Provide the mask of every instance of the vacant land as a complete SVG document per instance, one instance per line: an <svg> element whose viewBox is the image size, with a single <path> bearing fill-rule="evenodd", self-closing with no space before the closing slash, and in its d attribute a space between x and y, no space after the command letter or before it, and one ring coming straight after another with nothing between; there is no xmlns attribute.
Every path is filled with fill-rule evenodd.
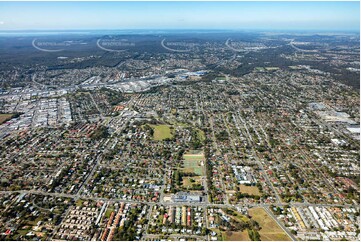
<svg viewBox="0 0 361 242"><path fill-rule="evenodd" d="M78 200L77 200L75 204L77 205L75 206L83 206L83 204L85 201L81 199L80 199Z"/></svg>
<svg viewBox="0 0 361 242"><path fill-rule="evenodd" d="M222 237L224 241L250 241L247 230L245 230L241 232L231 232L233 231L222 232Z"/></svg>
<svg viewBox="0 0 361 242"><path fill-rule="evenodd" d="M302 67L298 66L290 66L288 67L293 70L297 70L304 69Z"/></svg>
<svg viewBox="0 0 361 242"><path fill-rule="evenodd" d="M105 213L105 217L108 218L109 218L112 212L114 212L114 208L108 208Z"/></svg>
<svg viewBox="0 0 361 242"><path fill-rule="evenodd" d="M259 72L274 71L279 70L279 67L255 67L255 71Z"/></svg>
<svg viewBox="0 0 361 242"><path fill-rule="evenodd" d="M196 176L194 177L182 177L182 181L183 187L188 188L188 187L192 187L193 183L194 185L201 184L201 178L200 176ZM194 180L193 182L191 181Z"/></svg>
<svg viewBox="0 0 361 242"><path fill-rule="evenodd" d="M279 70L279 67L266 67L264 68L268 71L272 71Z"/></svg>
<svg viewBox="0 0 361 242"><path fill-rule="evenodd" d="M249 215L251 215L253 220L257 221L261 228L259 232L260 236L261 236L261 240L276 241L289 241L290 239L287 234L283 231L273 219L273 218L269 216L263 208L253 208L249 210Z"/></svg>
<svg viewBox="0 0 361 242"><path fill-rule="evenodd" d="M182 177L182 183L184 187L188 187L192 186L192 182L189 180L193 178L189 177Z"/></svg>
<svg viewBox="0 0 361 242"><path fill-rule="evenodd" d="M158 140L171 139L173 136L172 131L169 125L151 125L152 129L153 127L154 132L153 136L154 140Z"/></svg>
<svg viewBox="0 0 361 242"><path fill-rule="evenodd" d="M1 124L9 120L13 117L13 114L0 114L0 124Z"/></svg>
<svg viewBox="0 0 361 242"><path fill-rule="evenodd" d="M205 136L204 131L200 130L201 129L196 129L197 135L197 139L203 142L204 141L206 137Z"/></svg>
<svg viewBox="0 0 361 242"><path fill-rule="evenodd" d="M261 194L257 186L253 186L239 185L240 191L242 193L246 193L250 195L256 195L260 196Z"/></svg>
<svg viewBox="0 0 361 242"><path fill-rule="evenodd" d="M202 154L191 154L187 153L189 154L184 154L183 157L185 160L190 161L200 161L204 160L204 155Z"/></svg>
<svg viewBox="0 0 361 242"><path fill-rule="evenodd" d="M266 70L262 67L255 67L255 69L254 67L255 71L260 71L261 72Z"/></svg>
<svg viewBox="0 0 361 242"><path fill-rule="evenodd" d="M247 217L236 211L234 211L233 215L228 215L231 217L236 220L237 220L242 223L243 222L247 223L250 219Z"/></svg>
<svg viewBox="0 0 361 242"><path fill-rule="evenodd" d="M216 80L226 80L226 77L224 76L219 76L214 79Z"/></svg>
<svg viewBox="0 0 361 242"><path fill-rule="evenodd" d="M191 150L189 151L183 155L183 157L185 160L192 161L200 161L204 160L204 155L203 151L199 150Z"/></svg>

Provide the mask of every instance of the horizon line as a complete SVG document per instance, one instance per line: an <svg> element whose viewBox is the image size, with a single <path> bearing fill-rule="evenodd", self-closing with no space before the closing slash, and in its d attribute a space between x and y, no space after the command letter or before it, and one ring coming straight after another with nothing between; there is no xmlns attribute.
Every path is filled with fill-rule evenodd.
<svg viewBox="0 0 361 242"><path fill-rule="evenodd" d="M93 32L94 31L256 31L273 31L277 32L284 31L292 31L313 32L317 31L326 32L360 32L360 29L330 29L326 28L314 29L292 28L108 28L85 28L63 29L59 28L59 29L53 28L55 29L0 29L0 32L45 32L49 31L51 32L62 31L66 32L81 31Z"/></svg>

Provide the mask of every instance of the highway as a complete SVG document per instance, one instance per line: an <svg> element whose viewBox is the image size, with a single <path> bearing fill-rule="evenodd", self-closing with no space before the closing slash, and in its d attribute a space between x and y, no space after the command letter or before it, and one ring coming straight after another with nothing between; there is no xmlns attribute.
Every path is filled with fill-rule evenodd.
<svg viewBox="0 0 361 242"><path fill-rule="evenodd" d="M240 52L245 51L241 49L237 49L231 46L229 42L229 41L232 39L228 38L225 43L226 46L231 50L236 52Z"/></svg>

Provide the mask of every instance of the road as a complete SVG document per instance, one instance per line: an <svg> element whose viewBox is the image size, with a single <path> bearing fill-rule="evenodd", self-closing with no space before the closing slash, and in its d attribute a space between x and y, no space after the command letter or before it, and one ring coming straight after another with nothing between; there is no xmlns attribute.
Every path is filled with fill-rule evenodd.
<svg viewBox="0 0 361 242"><path fill-rule="evenodd" d="M299 207L308 206L331 207L337 207L354 208L358 208L353 204L325 204L303 203L258 203L246 204L242 205L240 204L236 205L230 204L229 205L225 204L217 204L201 202L197 203L198 202L161 202L163 201L157 202L137 201L131 200L107 198L90 196L73 194L59 193L54 193L36 190L18 190L14 191L0 191L0 194L8 195L16 193L23 193L39 195L50 196L71 198L75 199L92 200L110 202L116 202L120 203L121 202L133 204L137 204L141 203L149 205L177 206L190 206L209 207L230 208L234 209L241 206L250 207L261 207L274 205L275 206L290 206Z"/></svg>
<svg viewBox="0 0 361 242"><path fill-rule="evenodd" d="M80 195L85 184L88 184L89 180L93 177L94 173L97 170L95 169L99 164L99 163L101 160L102 155L100 154L96 157L95 162L95 163L90 173L88 173L88 175L84 182L81 185L78 190L77 194L78 196Z"/></svg>
<svg viewBox="0 0 361 242"><path fill-rule="evenodd" d="M88 92L88 93L94 104L100 115L103 121L105 118L102 111L101 110L98 106L95 100L94 99L92 94L90 93L92 92Z"/></svg>
<svg viewBox="0 0 361 242"><path fill-rule="evenodd" d="M229 41L232 39L228 38L225 43L226 46L233 51L237 52L241 52L246 50L238 49L237 49L231 46L229 42Z"/></svg>
<svg viewBox="0 0 361 242"><path fill-rule="evenodd" d="M274 187L272 182L271 182L269 177L267 173L264 168L263 164L262 163L259 159L253 147L252 146L251 151L253 156L255 160L259 166L260 170L263 174L264 178L265 178L267 183L272 189L279 204L282 201L278 193ZM237 111L236 116L241 122L244 126L246 131L246 137L248 140L249 144L252 144L253 142L252 136L251 136L249 132L245 121L243 120L239 111ZM235 121L236 123L236 119L234 119Z"/></svg>
<svg viewBox="0 0 361 242"><path fill-rule="evenodd" d="M313 52L313 53L318 51L316 50L309 50L301 49L295 46L293 42L295 40L293 40L288 44L297 51L304 52Z"/></svg>
<svg viewBox="0 0 361 242"><path fill-rule="evenodd" d="M186 50L188 49L183 50L179 50L170 48L166 46L164 42L165 42L165 37L161 42L161 46L166 49L173 52L178 52L183 53L192 51L190 50Z"/></svg>
<svg viewBox="0 0 361 242"><path fill-rule="evenodd" d="M279 221L269 208L272 205L281 207L282 206L302 207L307 206L332 207L356 207L355 205L343 204L344 205L334 204L322 204L300 203L272 203L266 204L262 203L258 204L257 203L251 204L238 205L222 204L214 204L207 202L208 203L184 202L142 202L120 199L110 199L99 197L87 196L75 194L57 193L51 193L42 191L34 190L19 190L15 191L0 191L0 195L11 194L17 193L24 194L28 193L29 194L43 195L59 197L64 197L76 199L90 200L119 203L121 202L133 204L137 204L141 203L150 206L149 211L147 215L147 219L150 219L152 209L154 205L173 206L196 206L204 208L204 209L213 207L217 208L221 208L236 209L240 207L256 207L263 208L271 218L275 220L275 221L290 238L295 241L297 240L293 234ZM152 236L145 233L142 239L152 238ZM208 238L202 236L192 236L204 240ZM189 236L185 234L183 234L171 236L176 237ZM67 215L69 211L69 207L64 214ZM207 222L207 217L205 214L206 218L206 224ZM147 232L148 226L145 228ZM54 231L57 231L57 227ZM14 203L16 200L14 198Z"/></svg>
<svg viewBox="0 0 361 242"><path fill-rule="evenodd" d="M263 206L263 207L267 214L275 220L275 221L282 229L293 241L297 241L297 240L293 234L281 223L278 220L274 215L269 209L268 206Z"/></svg>

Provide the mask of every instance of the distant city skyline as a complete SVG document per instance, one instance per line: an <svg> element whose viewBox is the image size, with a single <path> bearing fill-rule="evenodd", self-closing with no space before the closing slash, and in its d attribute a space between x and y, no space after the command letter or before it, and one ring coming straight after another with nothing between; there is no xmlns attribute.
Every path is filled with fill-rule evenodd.
<svg viewBox="0 0 361 242"><path fill-rule="evenodd" d="M224 29L255 30L259 29L266 30L315 30L338 31L359 31L360 25L360 4L357 0L350 2L0 2L0 31L15 30L62 30L129 29Z"/></svg>

